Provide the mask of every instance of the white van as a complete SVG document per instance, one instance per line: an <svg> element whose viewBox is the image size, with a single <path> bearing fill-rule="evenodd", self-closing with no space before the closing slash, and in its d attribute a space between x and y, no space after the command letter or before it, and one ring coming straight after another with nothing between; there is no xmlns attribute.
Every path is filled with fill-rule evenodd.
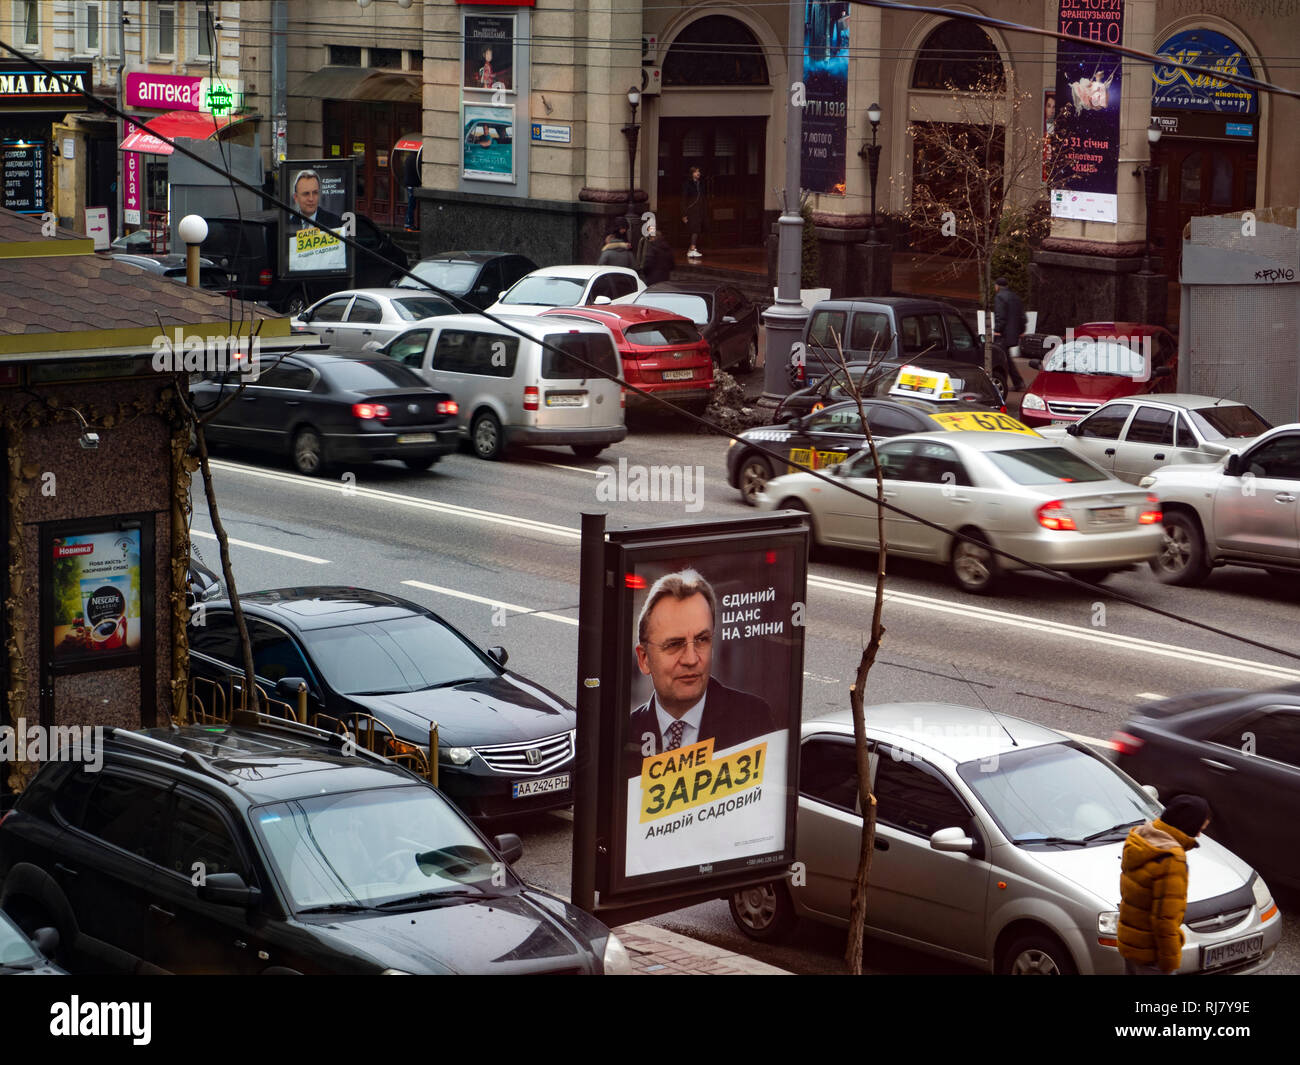
<svg viewBox="0 0 1300 1065"><path fill-rule="evenodd" d="M579 458L589 459L626 436L623 389L617 380L594 375L575 359L542 347L542 341L606 371L614 378L621 376L621 362L610 331L599 323L511 315L505 319L525 333L524 337L479 315L443 315L402 333L381 350L417 371L429 383L451 394L459 405L459 429L481 459L500 459L508 445L568 445Z"/></svg>

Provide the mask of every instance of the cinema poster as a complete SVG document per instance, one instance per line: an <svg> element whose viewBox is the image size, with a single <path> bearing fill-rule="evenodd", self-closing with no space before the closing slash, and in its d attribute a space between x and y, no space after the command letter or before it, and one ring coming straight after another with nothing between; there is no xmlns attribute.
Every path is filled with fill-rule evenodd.
<svg viewBox="0 0 1300 1065"><path fill-rule="evenodd" d="M623 583L619 593L619 684L613 710L619 764L609 831L618 838L611 871L614 886L628 889L709 875L782 868L793 860L796 765L801 703L806 573L806 533L778 533L719 542L637 547L622 558Z"/></svg>
<svg viewBox="0 0 1300 1065"><path fill-rule="evenodd" d="M47 618L51 664L60 665L76 662L106 663L140 653L142 645L142 531L138 527L91 533L52 536L48 541L47 571L50 585Z"/></svg>
<svg viewBox="0 0 1300 1065"><path fill-rule="evenodd" d="M802 159L801 164L801 186L812 192L842 195L846 194L846 164L849 43L849 3L805 0L805 30L803 68L805 99L801 120Z"/></svg>
<svg viewBox="0 0 1300 1065"><path fill-rule="evenodd" d="M1057 41L1057 75L1054 99L1055 130L1060 136L1060 160L1049 200L1053 217L1099 222L1116 223L1118 219L1118 177L1120 148L1121 56L1095 47L1095 43L1119 45L1123 37L1123 0L1060 0L1057 30L1071 39Z"/></svg>

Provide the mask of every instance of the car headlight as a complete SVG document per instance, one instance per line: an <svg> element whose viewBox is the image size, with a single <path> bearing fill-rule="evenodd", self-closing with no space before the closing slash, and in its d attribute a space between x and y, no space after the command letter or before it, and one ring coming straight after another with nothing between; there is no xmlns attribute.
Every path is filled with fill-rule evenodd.
<svg viewBox="0 0 1300 1065"><path fill-rule="evenodd" d="M1046 403L1042 397L1032 393L1026 393L1022 399L1022 410L1046 411L1047 407Z"/></svg>
<svg viewBox="0 0 1300 1065"><path fill-rule="evenodd" d="M473 749L465 747L449 747L441 749L441 753L449 761L453 764L459 766L467 764L474 757L474 753Z"/></svg>
<svg viewBox="0 0 1300 1065"><path fill-rule="evenodd" d="M1116 938L1118 934L1119 916L1118 911L1109 911L1098 914L1097 927L1099 937Z"/></svg>
<svg viewBox="0 0 1300 1065"><path fill-rule="evenodd" d="M1273 904L1273 899L1270 892L1262 878L1256 875L1252 884L1254 898L1258 911L1262 916Z"/></svg>
<svg viewBox="0 0 1300 1065"><path fill-rule="evenodd" d="M729 442L728 446L728 450L735 447L739 441L733 438Z"/></svg>
<svg viewBox="0 0 1300 1065"><path fill-rule="evenodd" d="M608 936L602 958L603 970L606 975L628 975L632 973L632 963L625 947L614 933L610 932Z"/></svg>

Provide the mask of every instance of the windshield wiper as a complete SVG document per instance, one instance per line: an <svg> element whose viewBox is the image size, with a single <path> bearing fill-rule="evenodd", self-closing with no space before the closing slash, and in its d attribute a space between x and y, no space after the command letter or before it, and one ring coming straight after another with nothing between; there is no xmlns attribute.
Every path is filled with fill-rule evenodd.
<svg viewBox="0 0 1300 1065"><path fill-rule="evenodd" d="M1072 839L1056 836L1045 836L1043 837L1017 838L1013 842L1018 845L1025 844L1064 844L1080 846L1085 845L1085 840Z"/></svg>
<svg viewBox="0 0 1300 1065"><path fill-rule="evenodd" d="M427 902L448 901L487 900L507 897L503 894L476 890L472 891L460 889L448 889L428 891L387 901L378 905L376 909L387 909Z"/></svg>
<svg viewBox="0 0 1300 1065"><path fill-rule="evenodd" d="M356 903L333 903L309 907L296 911L300 914L338 913L370 912L377 907Z"/></svg>
<svg viewBox="0 0 1300 1065"><path fill-rule="evenodd" d="M1141 818L1136 820L1115 825L1107 829L1096 832L1084 837L1085 842L1094 840L1120 830L1125 830L1144 822Z"/></svg>

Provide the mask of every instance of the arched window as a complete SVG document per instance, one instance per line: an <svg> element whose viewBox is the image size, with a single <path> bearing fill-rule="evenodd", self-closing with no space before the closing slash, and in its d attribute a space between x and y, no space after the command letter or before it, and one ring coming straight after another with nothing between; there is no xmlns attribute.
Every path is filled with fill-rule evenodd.
<svg viewBox="0 0 1300 1065"><path fill-rule="evenodd" d="M1005 73L1000 56L986 32L976 24L960 20L949 20L936 27L927 37L920 50L914 69L911 87L915 89L944 90L953 87L959 90L973 90L991 83L999 91L1006 90Z"/></svg>
<svg viewBox="0 0 1300 1065"><path fill-rule="evenodd" d="M744 85L769 85L768 70L761 46L751 31L740 21L726 16L714 15L696 20L684 29L670 47L663 66L663 83L667 86Z"/></svg>

